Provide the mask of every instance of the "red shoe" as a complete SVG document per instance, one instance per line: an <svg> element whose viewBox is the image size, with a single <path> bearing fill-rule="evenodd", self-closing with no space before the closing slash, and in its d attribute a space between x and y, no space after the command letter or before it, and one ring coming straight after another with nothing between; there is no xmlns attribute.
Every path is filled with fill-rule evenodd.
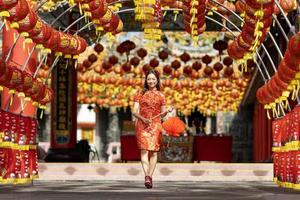
<svg viewBox="0 0 300 200"><path fill-rule="evenodd" d="M152 178L149 176L145 176L145 184L144 182L145 187L149 189L152 188Z"/></svg>

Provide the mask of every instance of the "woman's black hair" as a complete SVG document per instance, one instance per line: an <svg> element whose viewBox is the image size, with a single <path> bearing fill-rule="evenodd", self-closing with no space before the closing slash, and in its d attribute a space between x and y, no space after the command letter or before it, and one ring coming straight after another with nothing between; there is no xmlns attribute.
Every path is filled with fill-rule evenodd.
<svg viewBox="0 0 300 200"><path fill-rule="evenodd" d="M154 74L157 79L157 82L156 87L159 92L160 90L160 83L159 72L153 69L152 69L148 71L147 72L145 78L144 87L142 91L142 95L144 95L149 89L149 87L147 83L147 78L150 74Z"/></svg>

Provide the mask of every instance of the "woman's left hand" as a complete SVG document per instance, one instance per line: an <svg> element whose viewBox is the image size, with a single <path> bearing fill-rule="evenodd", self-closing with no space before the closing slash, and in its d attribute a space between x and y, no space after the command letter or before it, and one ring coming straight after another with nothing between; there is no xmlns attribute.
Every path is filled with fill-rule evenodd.
<svg viewBox="0 0 300 200"><path fill-rule="evenodd" d="M167 109L168 114L169 113L172 112L174 108L171 106Z"/></svg>

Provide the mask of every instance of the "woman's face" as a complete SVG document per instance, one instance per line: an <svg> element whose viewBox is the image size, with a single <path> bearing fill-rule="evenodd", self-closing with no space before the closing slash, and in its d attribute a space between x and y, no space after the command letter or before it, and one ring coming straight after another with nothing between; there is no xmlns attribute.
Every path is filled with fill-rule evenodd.
<svg viewBox="0 0 300 200"><path fill-rule="evenodd" d="M158 81L155 75L154 74L150 74L147 76L147 80L146 80L149 87L149 88L153 88L156 87Z"/></svg>

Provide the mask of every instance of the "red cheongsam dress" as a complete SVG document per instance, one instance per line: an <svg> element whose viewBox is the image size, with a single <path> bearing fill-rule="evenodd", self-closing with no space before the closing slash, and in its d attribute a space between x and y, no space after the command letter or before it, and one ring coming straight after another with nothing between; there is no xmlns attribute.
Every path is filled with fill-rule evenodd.
<svg viewBox="0 0 300 200"><path fill-rule="evenodd" d="M162 134L161 136L162 129L161 118L159 114L161 113L161 107L165 105L165 98L162 92L156 90L151 90L147 91L143 94L139 93L134 97L134 101L139 103L139 114L143 117L149 119L153 118L149 124L145 124L143 121L138 119L136 123L136 132L137 144L140 149L151 151L159 151L162 139Z"/></svg>

